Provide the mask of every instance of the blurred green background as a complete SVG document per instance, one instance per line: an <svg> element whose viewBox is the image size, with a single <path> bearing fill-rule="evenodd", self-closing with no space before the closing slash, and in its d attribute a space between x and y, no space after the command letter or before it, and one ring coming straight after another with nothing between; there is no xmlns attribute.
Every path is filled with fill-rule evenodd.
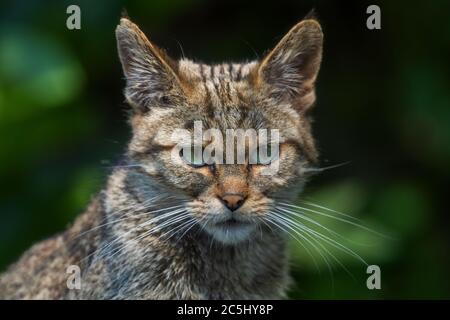
<svg viewBox="0 0 450 320"><path fill-rule="evenodd" d="M301 246L293 242L292 268L296 283L289 295L296 298L450 298L450 247L448 197L450 166L450 2L376 1L382 12L382 29L371 31L366 28L366 7L374 2L300 1L206 1L202 0L100 1L1 1L0 9L0 270L4 269L32 244L63 229L84 209L90 198L103 184L111 166L118 160L130 135L122 92L124 82L116 50L114 32L123 7L155 43L165 48L174 57L186 56L207 62L234 61L257 58L276 43L289 28L315 7L325 34L324 60L318 82L314 129L320 147L323 166L349 161L347 165L325 171L313 178L304 195L312 201L357 217L376 230L392 235L396 240L375 236L360 228L323 217L319 221L348 239L346 244L369 262L381 267L382 290L368 290L366 286L366 267L360 262L334 248L328 247L347 268L352 277L335 262L332 274L318 257L319 272ZM70 31L66 27L66 7L77 3L81 8L81 30Z"/></svg>

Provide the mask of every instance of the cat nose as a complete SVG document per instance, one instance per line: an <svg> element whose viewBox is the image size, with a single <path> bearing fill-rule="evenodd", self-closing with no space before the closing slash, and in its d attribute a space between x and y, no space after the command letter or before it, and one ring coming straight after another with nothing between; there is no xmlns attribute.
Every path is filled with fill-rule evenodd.
<svg viewBox="0 0 450 320"><path fill-rule="evenodd" d="M220 199L226 207L232 211L234 211L241 207L245 201L245 199L243 195L238 193L225 193Z"/></svg>

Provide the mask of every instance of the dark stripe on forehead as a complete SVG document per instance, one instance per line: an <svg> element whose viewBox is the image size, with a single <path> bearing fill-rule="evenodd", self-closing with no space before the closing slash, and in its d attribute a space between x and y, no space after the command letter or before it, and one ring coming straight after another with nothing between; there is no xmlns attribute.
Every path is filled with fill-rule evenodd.
<svg viewBox="0 0 450 320"><path fill-rule="evenodd" d="M206 99L205 103L207 107L207 108L211 107L212 102L210 93L208 88L205 81L204 83L203 81L203 87L205 91L205 96L206 94L205 99Z"/></svg>
<svg viewBox="0 0 450 320"><path fill-rule="evenodd" d="M204 68L204 64L201 63L200 66L200 72L202 79L203 83L207 82L206 81L205 71Z"/></svg>
<svg viewBox="0 0 450 320"><path fill-rule="evenodd" d="M206 93L206 99L204 107L205 107L206 114L208 118L213 118L214 116L214 109L213 105L210 91L206 83L204 83L204 89Z"/></svg>
<svg viewBox="0 0 450 320"><path fill-rule="evenodd" d="M239 64L239 67L236 73L236 81L240 81L241 79L241 74L243 67L242 63L240 66Z"/></svg>
<svg viewBox="0 0 450 320"><path fill-rule="evenodd" d="M219 86L218 81L216 81L215 66L211 66L211 80L213 84L215 90L215 94L218 96L219 100L221 99L220 94Z"/></svg>
<svg viewBox="0 0 450 320"><path fill-rule="evenodd" d="M232 101L231 92L231 88L230 81L227 81L226 84L226 90L227 96L230 101Z"/></svg>
<svg viewBox="0 0 450 320"><path fill-rule="evenodd" d="M206 83L207 80L205 68L204 64L200 64L200 71L202 78L202 82L203 88L205 92L205 106L208 117L213 117L214 115L214 111L212 107L212 103L211 96L210 92Z"/></svg>

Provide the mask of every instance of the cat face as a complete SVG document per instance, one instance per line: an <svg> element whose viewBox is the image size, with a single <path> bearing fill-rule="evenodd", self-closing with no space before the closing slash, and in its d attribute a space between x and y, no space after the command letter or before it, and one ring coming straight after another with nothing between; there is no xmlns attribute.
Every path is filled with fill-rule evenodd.
<svg viewBox="0 0 450 320"><path fill-rule="evenodd" d="M185 60L174 61L147 39L137 26L124 17L116 31L119 54L127 81L125 96L132 109L131 121L133 136L128 148L128 155L131 162L143 168L139 174L143 184L158 182L166 191L181 195L185 200L186 212L217 240L226 243L235 243L248 239L259 227L269 221L271 208L276 200L296 193L307 178L307 169L317 161L317 154L311 132L307 112L315 100L314 83L320 66L322 47L322 34L320 26L315 20L305 20L296 25L263 60L241 64L228 63L215 65L208 65ZM222 147L216 148L213 155L223 155L223 162L208 160L191 155L187 152L194 140L183 140L185 148L180 150L180 137L173 132L182 132L188 136L193 135L199 123L204 132L211 128L223 138ZM247 149L243 161L239 162L235 153L234 162L226 161L230 153L236 152L238 140L227 136L230 130L254 131L266 130L267 136L255 135L243 141ZM260 148L272 148L267 162L250 161L250 138ZM204 134L199 145L201 153L219 138ZM279 138L276 145L270 144L276 133ZM225 141L232 141L227 146Z"/></svg>

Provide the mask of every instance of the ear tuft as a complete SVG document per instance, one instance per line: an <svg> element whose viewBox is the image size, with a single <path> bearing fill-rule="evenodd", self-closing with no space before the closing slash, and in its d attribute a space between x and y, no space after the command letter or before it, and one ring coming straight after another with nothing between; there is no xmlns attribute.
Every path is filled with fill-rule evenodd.
<svg viewBox="0 0 450 320"><path fill-rule="evenodd" d="M318 20L316 12L314 8L312 8L303 19L304 20L316 20L316 21Z"/></svg>
<svg viewBox="0 0 450 320"><path fill-rule="evenodd" d="M121 16L122 18L126 18L126 19L130 20L130 18L126 9L127 8L123 8L121 12Z"/></svg>
<svg viewBox="0 0 450 320"><path fill-rule="evenodd" d="M287 99L299 108L304 109L312 105L315 99L314 90L314 85L320 66L322 54L323 36L320 25L314 18L302 21L293 27L282 39L277 45L265 58L260 64L258 72L258 77L264 88L268 93L272 97L283 100Z"/></svg>

